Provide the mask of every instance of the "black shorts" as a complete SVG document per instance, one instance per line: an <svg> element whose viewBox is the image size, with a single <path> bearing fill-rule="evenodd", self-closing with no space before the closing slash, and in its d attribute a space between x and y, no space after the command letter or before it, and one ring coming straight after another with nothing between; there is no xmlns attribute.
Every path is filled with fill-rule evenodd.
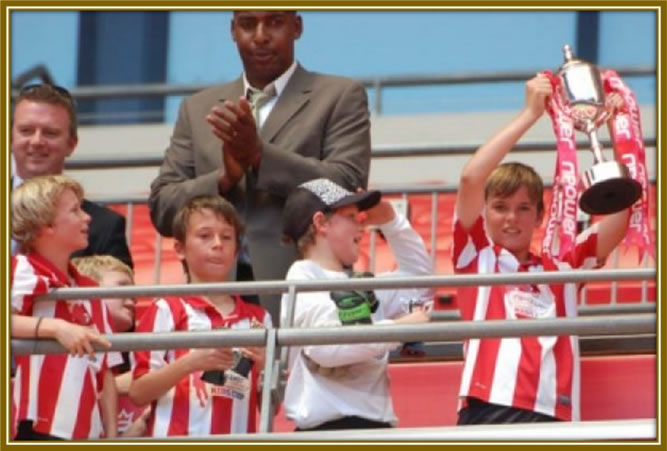
<svg viewBox="0 0 667 451"><path fill-rule="evenodd" d="M38 441L61 441L64 439L57 437L40 433L33 430L33 421L27 420L18 422L17 432L15 440Z"/></svg>
<svg viewBox="0 0 667 451"><path fill-rule="evenodd" d="M326 422L312 428L304 429L295 428L295 431L305 431L328 430L353 429L363 429L386 428L392 427L389 423L376 421L356 416L346 416L339 419Z"/></svg>
<svg viewBox="0 0 667 451"><path fill-rule="evenodd" d="M540 422L561 421L554 417L529 410L489 403L473 397L467 397L467 406L459 411L457 425L488 424L529 423Z"/></svg>

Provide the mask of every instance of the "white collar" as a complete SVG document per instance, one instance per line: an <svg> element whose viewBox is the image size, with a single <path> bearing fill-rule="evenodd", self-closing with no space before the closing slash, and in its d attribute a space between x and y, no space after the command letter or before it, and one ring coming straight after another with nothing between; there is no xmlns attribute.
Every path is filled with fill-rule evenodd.
<svg viewBox="0 0 667 451"><path fill-rule="evenodd" d="M287 70L277 78L270 83L274 85L276 93L276 97L279 97L285 88L291 77L295 71L297 66L296 59ZM244 91L243 89L244 95L251 86L247 79L245 72L244 71L243 77Z"/></svg>

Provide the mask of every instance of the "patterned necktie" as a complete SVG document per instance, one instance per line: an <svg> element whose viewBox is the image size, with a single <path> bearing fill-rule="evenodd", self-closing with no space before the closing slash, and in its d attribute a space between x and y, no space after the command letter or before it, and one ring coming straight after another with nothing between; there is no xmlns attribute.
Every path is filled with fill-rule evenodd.
<svg viewBox="0 0 667 451"><path fill-rule="evenodd" d="M263 124L260 120L259 113L262 107L268 103L271 99L277 95L275 87L272 83L263 89L265 90L259 90L250 86L248 89L247 97L251 105L253 116L257 125L257 129L259 130Z"/></svg>

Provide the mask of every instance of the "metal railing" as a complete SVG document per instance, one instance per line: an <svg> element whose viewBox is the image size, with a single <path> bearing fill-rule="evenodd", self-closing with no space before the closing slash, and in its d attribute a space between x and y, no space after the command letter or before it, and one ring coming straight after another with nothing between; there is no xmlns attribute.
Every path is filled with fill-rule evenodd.
<svg viewBox="0 0 667 451"><path fill-rule="evenodd" d="M467 72L451 74L400 75L356 78L365 88L373 90L374 98L373 113L382 114L383 94L383 89L390 87L394 88L443 85L450 85L492 83L523 82L533 77L536 72L540 72L544 68L539 68L526 71ZM178 96L189 95L215 85L216 84L183 84L148 83L142 84L107 85L95 86L77 86L71 90L72 96L79 101L89 100L135 98ZM616 72L622 77L656 76L656 68L646 66L616 67ZM11 94L12 101L17 97L20 84L15 82Z"/></svg>
<svg viewBox="0 0 667 451"><path fill-rule="evenodd" d="M35 301L121 297L145 297L226 294L280 294L288 292L292 286L299 292L327 291L355 289L367 290L382 289L429 288L444 286L454 287L483 285L575 283L620 280L644 280L655 279L657 273L655 268L637 269L581 270L486 274L439 275L381 278L362 278L331 280L286 280L247 282L228 282L195 284L141 285L114 287L76 288L59 288L35 297Z"/></svg>
<svg viewBox="0 0 667 451"><path fill-rule="evenodd" d="M263 343L266 349L260 420L260 432L272 430L273 412L273 398L282 396L287 364L287 346L310 344L355 343L415 341L442 341L465 338L561 335L577 335L582 336L599 334L656 333L656 314L620 315L585 318L569 318L511 321L494 321L381 326L360 326L340 328L244 330L224 330L197 332L112 334L108 337L112 345L111 350L164 349L227 346L256 346ZM328 291L340 289L387 289L436 287L441 285L456 286L582 282L600 280L641 280L657 276L655 269L596 271L592 270L528 273L401 277L382 279L361 279L293 281L236 282L161 286L137 286L106 288L60 288L35 298L36 303L61 299L93 299L123 297L182 295L269 293L288 293L286 308L287 325L291 325L297 292ZM15 340L11 342L12 351L21 354L64 352L64 347L52 340ZM279 360L275 360L278 346L283 346Z"/></svg>
<svg viewBox="0 0 667 451"><path fill-rule="evenodd" d="M433 268L435 269L438 237L437 228L439 194L454 194L458 189L458 185L440 184L428 184L426 185L400 185L380 187L383 195L402 195L405 200L409 194L431 194L430 249ZM105 198L92 199L101 204L126 204L127 209L126 222L128 244L131 243L131 233L133 225L134 205L148 203L145 196L127 196L123 197ZM155 235L155 250L153 262L153 282L158 283L161 276L162 248L161 246L162 238L156 230ZM369 243L369 270L375 271L376 232L371 229ZM645 304L648 300L648 282L642 281L640 301ZM615 249L609 259L615 263L614 267L618 267L618 249ZM611 296L614 301L617 297L618 283L611 286ZM587 301L587 287L584 287L581 298L584 305ZM650 260L647 255L642 263L644 267L650 267ZM545 188L551 188L551 183L545 183ZM655 180L651 179L650 183L654 184Z"/></svg>
<svg viewBox="0 0 667 451"><path fill-rule="evenodd" d="M313 431L278 433L237 434L214 435L207 437L179 437L174 439L181 441L268 442L344 442L399 442L403 441L432 443L446 441L450 442L473 441L534 441L542 443L546 441L603 441L608 444L612 441L622 441L626 443L633 440L649 441L657 439L657 423L655 419L633 419L627 420L594 421L488 425L446 426L356 430ZM115 440L148 442L151 438L113 439Z"/></svg>
<svg viewBox="0 0 667 451"><path fill-rule="evenodd" d="M376 145L371 150L371 158L392 158L462 155L473 154L481 144L454 145L432 144L412 144L408 145ZM136 157L128 156L121 158L95 158L83 159L74 158L65 160L65 168L71 170L119 169L124 168L153 167L162 165L163 155L158 156L148 156ZM519 142L512 149L513 153L521 152L556 151L554 142L549 141ZM656 147L656 138L646 138L644 142L645 147ZM576 143L577 148L584 152L590 144L583 140ZM605 148L612 148L612 141L604 141L600 144Z"/></svg>

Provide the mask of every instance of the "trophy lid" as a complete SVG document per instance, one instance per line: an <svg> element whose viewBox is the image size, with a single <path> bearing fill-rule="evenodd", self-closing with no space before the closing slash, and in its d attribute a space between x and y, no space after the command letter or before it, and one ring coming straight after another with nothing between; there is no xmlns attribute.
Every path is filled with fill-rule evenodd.
<svg viewBox="0 0 667 451"><path fill-rule="evenodd" d="M572 49L568 43L563 46L563 51L564 61L560 68L559 67L559 72L564 70L567 66L578 64L589 64L584 61L574 57Z"/></svg>

